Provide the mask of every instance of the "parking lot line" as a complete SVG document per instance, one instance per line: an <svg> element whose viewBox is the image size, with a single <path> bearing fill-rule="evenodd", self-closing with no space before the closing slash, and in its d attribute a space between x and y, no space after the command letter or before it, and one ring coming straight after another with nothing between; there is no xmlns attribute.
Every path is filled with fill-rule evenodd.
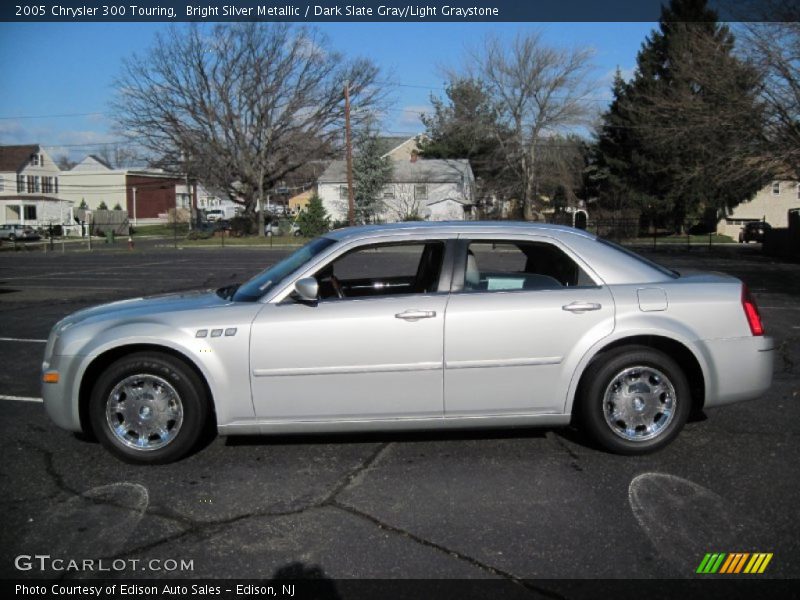
<svg viewBox="0 0 800 600"><path fill-rule="evenodd" d="M64 276L65 275L75 275L80 276L89 274L96 275L105 271L109 271L109 268L104 266L102 268L91 270L86 269L78 271L74 271L66 272L62 271L42 273L33 275L6 277L2 278L6 281L17 280L26 280L46 278L56 275ZM149 262L130 265L126 265L118 266L113 269L114 273L124 269L136 269L147 266L148 267L164 265L173 265L177 263L182 263L189 262L190 259L178 259L180 260L161 261Z"/></svg>
<svg viewBox="0 0 800 600"><path fill-rule="evenodd" d="M14 396L11 395L0 395L0 401L16 401L23 402L42 403L43 399L39 397Z"/></svg>
<svg viewBox="0 0 800 600"><path fill-rule="evenodd" d="M45 343L48 341L45 339L36 339L20 338L0 337L0 341L11 342L15 342L38 343Z"/></svg>

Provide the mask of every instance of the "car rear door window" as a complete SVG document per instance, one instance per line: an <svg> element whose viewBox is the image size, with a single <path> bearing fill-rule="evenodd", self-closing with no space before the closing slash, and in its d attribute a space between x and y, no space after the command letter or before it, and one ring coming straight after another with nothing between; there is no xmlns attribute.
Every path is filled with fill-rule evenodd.
<svg viewBox="0 0 800 600"><path fill-rule="evenodd" d="M559 289L564 287L593 286L594 282L576 262L562 250L553 244L543 242L511 241L481 241L470 242L467 251L464 278L464 291L502 291Z"/></svg>

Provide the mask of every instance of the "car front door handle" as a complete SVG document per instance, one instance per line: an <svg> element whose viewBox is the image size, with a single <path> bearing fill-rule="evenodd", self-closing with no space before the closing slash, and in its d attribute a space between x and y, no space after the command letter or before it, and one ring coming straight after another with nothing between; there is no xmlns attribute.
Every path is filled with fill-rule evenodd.
<svg viewBox="0 0 800 600"><path fill-rule="evenodd" d="M589 311L595 311L601 309L602 305L598 303L586 302L580 302L576 301L566 305L562 306L562 310L577 313L581 313Z"/></svg>
<svg viewBox="0 0 800 600"><path fill-rule="evenodd" d="M436 317L436 311L412 310L407 310L403 312L395 314L395 318L401 319L409 321L416 321L421 319L434 318Z"/></svg>

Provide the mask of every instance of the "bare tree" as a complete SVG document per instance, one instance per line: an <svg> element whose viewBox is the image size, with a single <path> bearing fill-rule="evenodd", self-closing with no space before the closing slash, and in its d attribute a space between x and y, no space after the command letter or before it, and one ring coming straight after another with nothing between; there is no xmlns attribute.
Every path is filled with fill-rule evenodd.
<svg viewBox="0 0 800 600"><path fill-rule="evenodd" d="M794 2L778 0L764 3L763 8L769 12L765 16L777 22L742 23L743 50L741 55L756 68L762 77L761 97L765 106L764 135L767 142L761 155L761 161L765 170L776 176L800 180L800 10Z"/></svg>
<svg viewBox="0 0 800 600"><path fill-rule="evenodd" d="M386 200L385 201L386 208L395 216L397 221L412 221L421 220L428 216L429 211L425 207L423 202L415 195L415 184L394 184L393 189L394 197Z"/></svg>
<svg viewBox="0 0 800 600"><path fill-rule="evenodd" d="M541 218L540 182L541 175L538 169L538 154L544 138L580 124L587 123L591 110L588 102L593 89L588 77L592 52L588 49L564 49L547 46L538 33L517 36L510 44L505 45L496 37L488 36L481 47L470 52L469 76L481 82L494 101L498 112L498 140L509 168L523 182L522 193L524 217L529 220Z"/></svg>
<svg viewBox="0 0 800 600"><path fill-rule="evenodd" d="M57 156L55 160L57 167L63 171L67 171L72 169L77 163L77 162L71 159L68 154L62 154Z"/></svg>
<svg viewBox="0 0 800 600"><path fill-rule="evenodd" d="M142 165L145 161L134 148L132 145L118 144L106 144L96 152L96 156L101 159L114 169L128 168Z"/></svg>
<svg viewBox="0 0 800 600"><path fill-rule="evenodd" d="M119 91L113 106L121 130L157 157L173 157L174 165L188 165L207 184L225 191L232 200L244 206L246 213L252 215L272 187L310 160L327 156L341 135L344 117L344 86L349 81L350 93L361 109L354 117L355 123L368 116L384 94L376 84L379 69L367 59L348 60L329 48L328 39L314 29L260 22L252 23L217 24L210 28L197 25L171 29L166 35L157 35L154 47L144 56L135 55L125 61L118 83Z"/></svg>

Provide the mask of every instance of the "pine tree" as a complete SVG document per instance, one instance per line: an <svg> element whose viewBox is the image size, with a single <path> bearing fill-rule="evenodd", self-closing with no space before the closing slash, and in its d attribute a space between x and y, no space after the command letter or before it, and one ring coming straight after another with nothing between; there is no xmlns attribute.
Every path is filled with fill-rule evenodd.
<svg viewBox="0 0 800 600"><path fill-rule="evenodd" d="M754 141L760 136L759 106L756 100L758 79L753 71L733 55L734 39L728 28L716 22L716 14L707 7L706 0L673 0L662 12L659 28L647 38L638 55L636 73L630 84L615 78L613 102L604 116L596 147L596 165L602 199L610 206L638 206L643 212L665 215L678 232L688 220L695 219L705 210L717 211L735 205L751 196L762 183L760 175L748 167Z"/></svg>
<svg viewBox="0 0 800 600"><path fill-rule="evenodd" d="M330 218L319 196L315 194L310 198L308 203L298 216L296 222L299 227L302 234L307 237L315 237L327 232L330 228Z"/></svg>
<svg viewBox="0 0 800 600"><path fill-rule="evenodd" d="M383 202L383 189L391 177L392 171L391 160L387 157L383 157L383 148L377 136L371 129L367 128L358 137L356 141L356 152L353 163L354 194L356 221L360 223L378 222L385 209Z"/></svg>
<svg viewBox="0 0 800 600"><path fill-rule="evenodd" d="M510 135L498 121L498 109L484 86L476 79L455 77L446 85L446 99L431 95L430 99L434 113L420 116L426 128L426 135L418 141L422 156L426 158L455 159L468 159L480 187L479 195L495 194L504 198L521 194L521 183L518 178L510 174L502 151L510 146Z"/></svg>

